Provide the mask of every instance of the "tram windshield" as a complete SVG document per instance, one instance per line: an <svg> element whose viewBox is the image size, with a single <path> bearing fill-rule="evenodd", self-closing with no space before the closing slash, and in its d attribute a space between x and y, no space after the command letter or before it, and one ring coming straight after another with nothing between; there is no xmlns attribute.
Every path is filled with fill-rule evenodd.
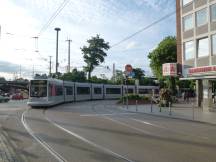
<svg viewBox="0 0 216 162"><path fill-rule="evenodd" d="M47 95L47 81L45 80L33 80L31 81L31 85L30 92L31 90L30 95L32 97L46 97Z"/></svg>

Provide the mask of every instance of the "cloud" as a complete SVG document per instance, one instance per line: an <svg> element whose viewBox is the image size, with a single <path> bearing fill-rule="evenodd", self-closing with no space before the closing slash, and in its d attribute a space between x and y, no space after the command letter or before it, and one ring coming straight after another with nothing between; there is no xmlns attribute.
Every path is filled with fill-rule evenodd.
<svg viewBox="0 0 216 162"><path fill-rule="evenodd" d="M53 27L59 27L62 29L59 34L59 60L61 68L61 72L65 72L64 68L67 64L67 42L64 41L68 38L72 39L71 48L71 64L75 67L82 67L84 64L80 47L86 44L86 40L99 33L111 45L121 40L131 34L155 21L175 8L174 4L175 0L70 0L70 2L55 19L55 20L40 37L38 41L38 47L39 53L35 53L35 41L31 37L38 33L42 27L62 2L58 0L2 0L0 3L1 8L0 13L1 24L3 28L4 32L8 32L15 33L15 35L7 36L3 35L0 45L1 60L15 64L21 64L25 67L31 67L35 64L35 69L44 72L48 72L49 63L43 59L48 59L52 56L53 65L55 65L56 33ZM157 25L156 25L109 51L105 64L111 67L113 62L116 62L116 66L121 68L130 61L136 66L145 67L148 63L147 54L160 40L166 36L175 34L175 15L173 17ZM53 72L55 66L53 66Z"/></svg>
<svg viewBox="0 0 216 162"><path fill-rule="evenodd" d="M132 48L136 47L137 43L134 41L130 42L129 42L126 47L127 51L129 49L134 49Z"/></svg>

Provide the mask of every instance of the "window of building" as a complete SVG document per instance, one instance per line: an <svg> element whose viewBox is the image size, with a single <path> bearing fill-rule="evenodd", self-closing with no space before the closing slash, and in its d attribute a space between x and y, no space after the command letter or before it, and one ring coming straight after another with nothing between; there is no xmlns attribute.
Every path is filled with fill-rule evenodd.
<svg viewBox="0 0 216 162"><path fill-rule="evenodd" d="M199 11L196 12L196 23L197 27L204 25L207 23L207 9L205 9L207 8L203 9Z"/></svg>
<svg viewBox="0 0 216 162"><path fill-rule="evenodd" d="M211 21L216 21L216 4L215 4L211 6Z"/></svg>
<svg viewBox="0 0 216 162"><path fill-rule="evenodd" d="M212 52L215 56L216 55L216 34L212 36Z"/></svg>
<svg viewBox="0 0 216 162"><path fill-rule="evenodd" d="M90 94L90 88L88 87L77 87L77 94L80 95L86 95Z"/></svg>
<svg viewBox="0 0 216 162"><path fill-rule="evenodd" d="M183 0L183 6L184 6L194 1L192 0Z"/></svg>
<svg viewBox="0 0 216 162"><path fill-rule="evenodd" d="M195 58L194 57L194 45L193 41L188 41L190 42L185 42L184 45L184 59L187 60Z"/></svg>
<svg viewBox="0 0 216 162"><path fill-rule="evenodd" d="M190 15L188 15L183 18L183 23L184 31L185 31L189 30L193 28L193 23L192 14Z"/></svg>
<svg viewBox="0 0 216 162"><path fill-rule="evenodd" d="M202 38L204 39L199 39L198 42L197 46L198 44L198 57L208 56L209 54L209 42L208 38Z"/></svg>

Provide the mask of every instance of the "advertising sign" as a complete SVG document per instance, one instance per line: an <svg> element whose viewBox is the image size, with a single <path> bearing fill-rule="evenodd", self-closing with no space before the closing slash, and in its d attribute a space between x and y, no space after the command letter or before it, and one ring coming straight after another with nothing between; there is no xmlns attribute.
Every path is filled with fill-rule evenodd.
<svg viewBox="0 0 216 162"><path fill-rule="evenodd" d="M166 63L162 65L162 68L163 76L177 76L177 63Z"/></svg>
<svg viewBox="0 0 216 162"><path fill-rule="evenodd" d="M216 70L216 66L202 66L204 67L189 68L188 71L188 75L197 75L201 74L199 75L203 74L207 75L207 74L211 75L209 74L214 74L215 76Z"/></svg>
<svg viewBox="0 0 216 162"><path fill-rule="evenodd" d="M133 69L131 65L129 64L128 63L125 67L125 76L129 78L133 78L135 76L135 72L134 74Z"/></svg>

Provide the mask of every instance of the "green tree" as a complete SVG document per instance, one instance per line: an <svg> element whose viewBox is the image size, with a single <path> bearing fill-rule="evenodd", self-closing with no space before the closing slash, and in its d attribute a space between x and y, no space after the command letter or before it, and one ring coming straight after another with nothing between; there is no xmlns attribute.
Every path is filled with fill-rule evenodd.
<svg viewBox="0 0 216 162"><path fill-rule="evenodd" d="M7 80L3 77L0 77L0 82L5 82Z"/></svg>
<svg viewBox="0 0 216 162"><path fill-rule="evenodd" d="M169 36L160 42L156 49L149 53L148 57L150 60L150 66L154 74L157 78L162 78L162 64L167 63L173 63L177 62L177 53L176 38L171 36Z"/></svg>
<svg viewBox="0 0 216 162"><path fill-rule="evenodd" d="M86 75L84 71L78 71L77 69L73 69L72 72L66 73L61 76L60 79L68 81L79 82L86 82Z"/></svg>
<svg viewBox="0 0 216 162"><path fill-rule="evenodd" d="M162 75L162 64L167 63L173 63L177 62L177 51L176 38L172 36L168 36L159 43L156 49L149 53L148 57L150 60L150 66L154 74L159 80L163 80L164 78ZM176 93L176 79L173 77L167 77L165 82L166 87L167 87L171 90L173 95Z"/></svg>
<svg viewBox="0 0 216 162"><path fill-rule="evenodd" d="M116 70L115 77L115 84L123 84L124 79L124 75L123 71L119 70ZM113 76L111 79L112 80L114 80Z"/></svg>
<svg viewBox="0 0 216 162"><path fill-rule="evenodd" d="M139 81L145 76L144 72L145 71L140 68L136 68L134 69L133 70L133 71L135 74L134 78L139 80Z"/></svg>
<svg viewBox="0 0 216 162"><path fill-rule="evenodd" d="M87 64L84 68L85 71L88 72L88 78L90 81L91 77L91 74L95 67L99 65L99 64L104 62L104 59L107 55L105 51L106 51L110 48L109 43L104 41L105 40L99 37L101 36L97 35L95 36L97 37L92 37L91 39L87 40L88 44L88 48L87 46L83 46L81 49L85 63Z"/></svg>

